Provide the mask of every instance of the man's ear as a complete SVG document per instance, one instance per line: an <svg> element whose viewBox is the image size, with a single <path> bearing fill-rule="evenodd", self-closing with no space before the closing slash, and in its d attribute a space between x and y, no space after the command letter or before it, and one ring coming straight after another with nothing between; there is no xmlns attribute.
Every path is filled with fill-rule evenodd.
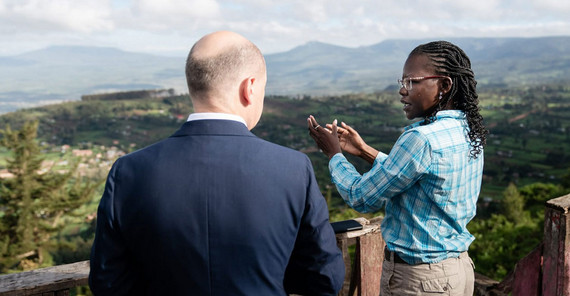
<svg viewBox="0 0 570 296"><path fill-rule="evenodd" d="M245 106L251 105L253 102L254 90L254 86L256 81L256 77L251 76L242 81L240 89L242 101L242 104Z"/></svg>

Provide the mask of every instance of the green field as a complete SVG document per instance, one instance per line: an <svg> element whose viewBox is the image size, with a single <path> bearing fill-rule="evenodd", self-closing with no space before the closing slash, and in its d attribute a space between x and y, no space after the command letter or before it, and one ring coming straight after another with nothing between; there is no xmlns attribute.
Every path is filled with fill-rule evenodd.
<svg viewBox="0 0 570 296"><path fill-rule="evenodd" d="M537 196L568 189L557 185L570 178L570 88L566 83L531 87L484 89L479 92L480 104L486 125L490 131L484 153L485 161L484 176L476 219L470 225L475 228L476 241L470 250L480 272L499 279L525 254L534 247L542 232L541 214L544 200L552 197ZM112 162L119 156L153 143L171 135L186 119L192 109L188 96L175 96L163 98L145 98L117 101L78 101L17 111L0 116L0 130L8 125L17 130L27 121L39 120L38 136L46 163L54 170L65 170L77 164L80 171L95 182L104 180ZM252 132L262 138L306 153L311 159L319 185L329 204L331 222L359 216L371 217L380 213L362 215L347 207L331 184L328 169L328 159L319 151L307 132L306 117L313 115L323 124L338 119L356 128L367 143L387 154L405 126L413 123L405 118L397 93L392 92L321 97L266 97L264 113L257 127ZM91 201L64 218L65 226L52 241L57 243L53 253L54 264L69 263L88 259L94 232L94 216L105 184L101 183L93 195ZM509 183L515 183L522 192L532 190L524 185L534 184L537 191L526 198L532 219L520 225L485 222L497 218L493 215L501 212L501 200ZM500 259L488 253L502 247L487 243L515 235L531 239L518 241L519 247L516 252L506 251ZM361 173L367 171L371 166L360 159L348 155L349 159ZM4 170L11 153L0 147L0 170ZM73 155L73 149L92 150L92 155L83 158ZM516 245L512 240L507 242L511 247Z"/></svg>
<svg viewBox="0 0 570 296"><path fill-rule="evenodd" d="M481 196L500 200L504 188L511 182L522 185L538 182L556 182L567 173L570 166L570 87L562 83L556 84L514 88L485 88L479 92L480 104L485 121L490 131L485 152L485 176ZM68 144L74 147L87 148L99 145L115 146L126 152L143 147L170 135L180 126L192 110L189 98L185 95L157 99L138 99L118 101L104 101L72 102L18 111L0 116L0 127L9 124L16 128L27 120L40 120L39 136L42 141L54 146ZM353 126L369 144L384 152L388 152L404 127L412 122L405 119L397 92L390 92L321 97L267 97L261 123L252 131L260 137L307 153L312 159L319 183L324 190L330 184L326 157L314 151L315 145L306 132L306 117L312 113L322 124L337 119ZM369 169L366 163L352 158L360 172ZM340 204L337 193L333 191L333 204ZM4 163L5 153L0 149L0 166Z"/></svg>

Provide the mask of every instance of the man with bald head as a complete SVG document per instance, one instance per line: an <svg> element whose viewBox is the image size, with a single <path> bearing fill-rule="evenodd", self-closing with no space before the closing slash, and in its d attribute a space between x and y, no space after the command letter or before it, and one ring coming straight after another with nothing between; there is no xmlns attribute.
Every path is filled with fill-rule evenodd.
<svg viewBox="0 0 570 296"><path fill-rule="evenodd" d="M118 159L110 171L98 211L96 235L91 256L90 286L95 295L335 295L341 287L344 277L344 264L328 219L328 209L316 182L311 163L304 154L260 139L249 131L259 122L262 111L267 77L264 58L257 47L242 36L232 32L222 31L203 36L191 49L186 65L186 76L194 111L183 126L169 138Z"/></svg>

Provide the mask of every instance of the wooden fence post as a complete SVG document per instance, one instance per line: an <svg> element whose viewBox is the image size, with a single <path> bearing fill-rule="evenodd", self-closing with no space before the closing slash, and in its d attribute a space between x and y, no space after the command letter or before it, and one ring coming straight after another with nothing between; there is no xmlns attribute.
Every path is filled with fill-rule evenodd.
<svg viewBox="0 0 570 296"><path fill-rule="evenodd" d="M542 296L565 295L570 295L570 287L569 283L570 273L570 235L569 222L570 215L568 211L570 207L570 194L550 200L546 204L545 215L544 238L543 261L543 269L542 292Z"/></svg>
<svg viewBox="0 0 570 296"><path fill-rule="evenodd" d="M371 295L375 296L379 295L381 271L383 258L383 249L385 245L380 230L381 217L377 217L370 220L363 218L357 218L353 219L363 225L363 229L359 230L336 234L337 244L342 251L346 269L345 279L343 287L338 295L341 296L367 296ZM349 255L348 246L356 244L354 259L352 261Z"/></svg>
<svg viewBox="0 0 570 296"><path fill-rule="evenodd" d="M358 296L377 296L380 292L380 287L382 267L384 256L384 249L385 245L380 231L369 233L357 238L356 254L357 254L358 271L359 277L357 282L358 288Z"/></svg>

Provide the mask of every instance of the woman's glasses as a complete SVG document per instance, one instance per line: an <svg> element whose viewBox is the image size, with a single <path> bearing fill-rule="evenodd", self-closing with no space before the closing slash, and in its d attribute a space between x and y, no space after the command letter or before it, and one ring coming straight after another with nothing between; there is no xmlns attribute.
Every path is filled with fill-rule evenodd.
<svg viewBox="0 0 570 296"><path fill-rule="evenodd" d="M398 79L398 84L401 90L402 87L409 91L410 90L412 90L413 81L419 81L427 79L440 78L450 78L447 76L427 76L423 77L407 77L403 79Z"/></svg>

